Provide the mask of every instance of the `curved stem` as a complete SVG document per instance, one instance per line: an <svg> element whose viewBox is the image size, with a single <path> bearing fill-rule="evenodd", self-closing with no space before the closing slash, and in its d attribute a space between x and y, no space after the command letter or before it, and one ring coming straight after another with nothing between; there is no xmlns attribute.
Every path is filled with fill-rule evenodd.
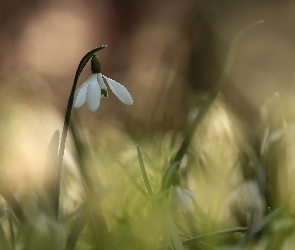
<svg viewBox="0 0 295 250"><path fill-rule="evenodd" d="M241 37L246 31L258 25L264 23L262 22L264 21L260 20L258 21L253 23L247 26L240 31L235 37L230 47L224 69L215 87L209 94L209 98L193 122L185 137L185 138L181 146L176 155L172 161L172 162L176 162L181 160L185 153L189 145L196 130L202 119L217 97L219 93L224 86L227 81L228 77L229 74L233 65L235 54L236 48Z"/></svg>
<svg viewBox="0 0 295 250"><path fill-rule="evenodd" d="M241 30L235 37L231 44L228 54L225 66L221 75L214 89L209 92L209 97L190 126L184 137L184 139L180 147L175 156L171 161L171 163L169 167L166 171L163 177L162 186L162 191L170 187L170 176L166 176L170 173L171 175L173 173L169 170L175 162L180 162L187 150L197 129L201 123L201 122L216 99L219 93L224 86L227 81L229 73L230 73L234 60L236 48L241 37L245 32L254 27L265 22L262 20L260 20L250 24ZM178 167L174 170L178 170L179 166Z"/></svg>
<svg viewBox="0 0 295 250"><path fill-rule="evenodd" d="M93 55L95 53L98 51L107 47L107 45L102 45L100 46L95 48L88 52L82 59L79 64L75 75L74 80L71 91L70 93L66 111L63 128L61 140L59 150L57 166L57 172L55 192L55 205L54 209L56 218L58 218L59 201L60 191L60 186L62 167L63 158L64 154L65 146L69 125L74 99L75 92L79 77L86 64Z"/></svg>

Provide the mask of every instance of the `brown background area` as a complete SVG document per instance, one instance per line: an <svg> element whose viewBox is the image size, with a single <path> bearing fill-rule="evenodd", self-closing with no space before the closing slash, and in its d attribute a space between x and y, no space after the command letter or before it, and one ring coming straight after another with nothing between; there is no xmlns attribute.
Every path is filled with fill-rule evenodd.
<svg viewBox="0 0 295 250"><path fill-rule="evenodd" d="M124 106L110 93L108 101L104 100L99 110L96 114L97 120L102 117L119 120L132 129L140 128L149 131L176 129L183 129L186 124L192 96L199 91L211 89L216 82L224 65L229 45L235 34L244 26L259 19L265 19L265 24L247 33L244 37L238 49L234 66L227 85L224 91L226 101L239 116L251 122L255 122L260 105L276 91L286 94L294 91L295 45L295 1L271 1L221 0L195 1L191 0L177 1L127 0L75 1L48 1L32 0L20 1L13 0L0 2L0 61L1 87L8 84L13 76L16 88L26 89L31 98L47 96L50 90L50 98L61 114L64 112L75 71L79 61L86 52L100 44L106 44L110 47L98 53L102 62L102 73L120 82L127 87L134 99L134 107ZM91 68L87 66L80 79L80 84L87 78ZM91 118L84 107L79 112L83 118Z"/></svg>

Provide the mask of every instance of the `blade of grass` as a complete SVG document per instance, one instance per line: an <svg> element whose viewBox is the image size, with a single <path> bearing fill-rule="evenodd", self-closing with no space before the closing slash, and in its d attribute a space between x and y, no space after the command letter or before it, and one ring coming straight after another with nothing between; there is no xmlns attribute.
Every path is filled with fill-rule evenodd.
<svg viewBox="0 0 295 250"><path fill-rule="evenodd" d="M79 206L73 211L68 214L65 215L58 220L62 223L63 223L71 219L79 213L80 211L84 206L84 204L83 204Z"/></svg>
<svg viewBox="0 0 295 250"><path fill-rule="evenodd" d="M253 235L255 234L262 230L276 217L287 207L286 205L279 208L278 208L267 215L258 223L254 225L250 233L251 237L255 236Z"/></svg>
<svg viewBox="0 0 295 250"><path fill-rule="evenodd" d="M9 188L4 186L0 184L0 193L6 201L19 221L21 223L29 222L22 208L19 203L16 199L13 194L9 189Z"/></svg>
<svg viewBox="0 0 295 250"><path fill-rule="evenodd" d="M7 250L11 249L10 247L4 231L1 222L0 224L0 249L7 249Z"/></svg>
<svg viewBox="0 0 295 250"><path fill-rule="evenodd" d="M50 141L48 148L44 174L44 179L43 184L45 204L49 206L47 207L50 213L54 211L55 185L56 186L57 164L58 151L59 141L59 132L60 131L56 130L53 135Z"/></svg>
<svg viewBox="0 0 295 250"><path fill-rule="evenodd" d="M137 145L137 149L139 162L140 166L143 179L149 196L153 195L153 192L147 175L143 161L141 151L139 145Z"/></svg>
<svg viewBox="0 0 295 250"><path fill-rule="evenodd" d="M100 204L98 204L89 212L90 228L91 228L94 239L95 239L96 247L95 249L112 249L111 245L113 244L112 240L110 240L111 236L107 228L106 222L101 209Z"/></svg>
<svg viewBox="0 0 295 250"><path fill-rule="evenodd" d="M168 199L165 199L164 204L165 213L167 218L168 224L171 233L172 241L173 239L174 248L177 250L184 250L184 247L181 239L176 225L173 217L170 210L169 204L167 200Z"/></svg>
<svg viewBox="0 0 295 250"><path fill-rule="evenodd" d="M89 175L85 164L85 160L88 159L88 160L92 159L89 148L82 130L79 128L80 122L78 118L79 117L75 117L75 121L70 123L70 127L72 134L73 139L77 152L77 161L83 182L82 182L84 187L87 198L88 217L90 224L90 228L94 236L97 246L103 247L107 245L107 240L109 237L107 226L100 204L96 204L92 197L99 197L96 190L99 185L96 181L95 188L92 179Z"/></svg>
<svg viewBox="0 0 295 250"><path fill-rule="evenodd" d="M67 240L65 248L67 250L72 250L75 248L78 238L80 235L86 223L86 221L88 217L88 209L84 208L86 209L81 209L80 213L74 224L70 233Z"/></svg>
<svg viewBox="0 0 295 250"><path fill-rule="evenodd" d="M214 232L209 233L197 236L190 239L186 240L182 242L184 246L192 244L197 242L202 239L210 237L219 236L227 234L238 233L243 233L248 231L248 228L246 227L236 227L238 228L233 228L221 230Z"/></svg>
<svg viewBox="0 0 295 250"><path fill-rule="evenodd" d="M15 249L15 237L13 225L12 218L12 214L10 213L8 213L8 219L9 225L10 237L12 249Z"/></svg>

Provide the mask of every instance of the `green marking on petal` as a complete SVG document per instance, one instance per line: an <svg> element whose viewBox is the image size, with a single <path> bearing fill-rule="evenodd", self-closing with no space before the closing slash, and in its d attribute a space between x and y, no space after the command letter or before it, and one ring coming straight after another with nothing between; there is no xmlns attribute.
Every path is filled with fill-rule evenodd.
<svg viewBox="0 0 295 250"><path fill-rule="evenodd" d="M101 95L106 98L108 97L108 93L107 90L103 89L101 89Z"/></svg>

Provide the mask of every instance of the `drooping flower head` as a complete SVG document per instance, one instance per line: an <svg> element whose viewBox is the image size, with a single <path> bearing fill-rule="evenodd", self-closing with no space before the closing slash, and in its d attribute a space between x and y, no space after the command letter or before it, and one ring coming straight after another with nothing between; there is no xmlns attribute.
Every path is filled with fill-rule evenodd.
<svg viewBox="0 0 295 250"><path fill-rule="evenodd" d="M88 110L91 112L95 112L98 108L100 106L100 102L101 98L108 98L108 91L106 85L104 81L105 80L113 93L117 96L120 101L127 105L133 105L133 101L131 96L127 89L122 85L114 80L111 79L101 74L101 65L100 60L98 56L94 55L91 61L91 65L92 75L76 90L74 98L74 108L78 108L82 106L86 102Z"/></svg>
<svg viewBox="0 0 295 250"><path fill-rule="evenodd" d="M201 197L196 193L186 189L181 188L180 183L180 179L179 174L180 173L176 172L172 175L172 187L170 199L171 206L176 210L182 209L189 212L194 213L195 211L195 204L198 204L199 206L203 206L203 203Z"/></svg>

